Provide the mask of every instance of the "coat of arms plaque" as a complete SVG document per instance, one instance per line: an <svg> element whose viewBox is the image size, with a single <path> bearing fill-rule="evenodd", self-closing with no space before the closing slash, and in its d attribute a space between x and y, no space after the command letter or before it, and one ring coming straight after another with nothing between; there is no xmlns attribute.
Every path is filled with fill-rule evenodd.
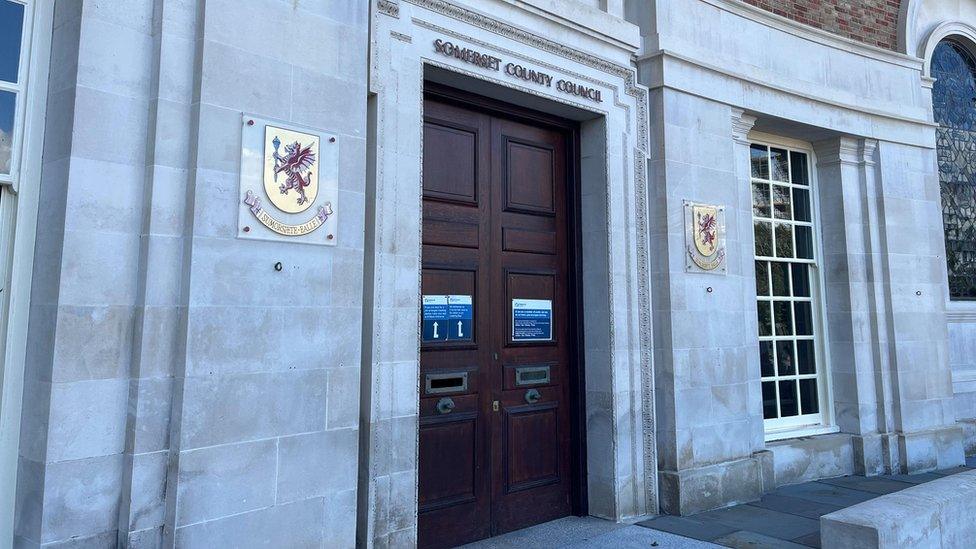
<svg viewBox="0 0 976 549"><path fill-rule="evenodd" d="M325 245L336 245L336 213L338 194L338 154L335 136L319 131L282 124L244 114L243 118L238 237L268 240L286 240Z"/></svg>
<svg viewBox="0 0 976 549"><path fill-rule="evenodd" d="M725 208L721 206L701 204L685 200L684 207L687 246L686 255L686 271L693 272L724 274L726 270L725 219Z"/></svg>

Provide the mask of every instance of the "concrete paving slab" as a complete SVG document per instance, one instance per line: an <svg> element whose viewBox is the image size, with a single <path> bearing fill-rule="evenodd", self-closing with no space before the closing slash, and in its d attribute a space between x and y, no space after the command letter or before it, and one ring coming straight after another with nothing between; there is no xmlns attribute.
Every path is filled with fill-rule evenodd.
<svg viewBox="0 0 976 549"><path fill-rule="evenodd" d="M959 473L968 471L971 468L964 466L960 466L952 468L934 471L933 474L943 476L948 476Z"/></svg>
<svg viewBox="0 0 976 549"><path fill-rule="evenodd" d="M881 495L896 492L912 486L913 484L886 478L878 477L847 476L828 479L823 479L818 482L832 485Z"/></svg>
<svg viewBox="0 0 976 549"><path fill-rule="evenodd" d="M607 548L620 549L647 549L651 547L656 547L672 549L706 549L719 547L718 545L665 532L636 526L628 526L596 537L566 546L566 549L603 549Z"/></svg>
<svg viewBox="0 0 976 549"><path fill-rule="evenodd" d="M823 515L841 509L841 506L828 504L787 496L775 494L767 494L759 501L748 504L754 506L817 520Z"/></svg>
<svg viewBox="0 0 976 549"><path fill-rule="evenodd" d="M935 473L923 473L919 474L909 474L883 475L882 478L913 484L920 484L940 478L943 476Z"/></svg>
<svg viewBox="0 0 976 549"><path fill-rule="evenodd" d="M749 505L741 505L733 507L699 514L697 518L704 520L712 520L733 528L758 533L783 540L788 540L809 534L819 532L819 521L800 516Z"/></svg>
<svg viewBox="0 0 976 549"><path fill-rule="evenodd" d="M717 539L714 542L734 549L805 549L807 546L749 531L738 531Z"/></svg>
<svg viewBox="0 0 976 549"><path fill-rule="evenodd" d="M820 533L817 532L791 540L795 543L806 546L815 548L820 549L821 547Z"/></svg>
<svg viewBox="0 0 976 549"><path fill-rule="evenodd" d="M779 495L784 495L842 507L846 507L869 500L877 496L877 494L850 489L817 482L787 486L779 488L772 493Z"/></svg>
<svg viewBox="0 0 976 549"><path fill-rule="evenodd" d="M571 516L494 537L463 546L467 549L520 549L526 547L565 547L571 544L597 537L628 526L593 517L579 517Z"/></svg>
<svg viewBox="0 0 976 549"><path fill-rule="evenodd" d="M638 526L662 531L704 541L710 541L733 532L737 529L714 521L701 519L696 516L684 517L664 515L652 519L637 523Z"/></svg>

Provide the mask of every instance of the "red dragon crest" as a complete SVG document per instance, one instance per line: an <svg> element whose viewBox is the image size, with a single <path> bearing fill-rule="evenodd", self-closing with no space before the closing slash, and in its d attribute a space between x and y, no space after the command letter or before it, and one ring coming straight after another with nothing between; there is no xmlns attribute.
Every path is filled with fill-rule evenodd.
<svg viewBox="0 0 976 549"><path fill-rule="evenodd" d="M275 162L273 171L276 181L279 173L283 173L287 176L285 182L279 186L280 193L286 195L293 189L298 193L297 205L302 205L308 202L305 190L311 183L311 169L317 158L312 150L313 144L302 146L298 141L284 146L284 155L277 153L280 142L276 136L274 141L275 151L273 155Z"/></svg>
<svg viewBox="0 0 976 549"><path fill-rule="evenodd" d="M717 218L712 214L706 213L698 215L698 231L701 241L711 249L715 249L715 241L717 236L716 226L717 228Z"/></svg>

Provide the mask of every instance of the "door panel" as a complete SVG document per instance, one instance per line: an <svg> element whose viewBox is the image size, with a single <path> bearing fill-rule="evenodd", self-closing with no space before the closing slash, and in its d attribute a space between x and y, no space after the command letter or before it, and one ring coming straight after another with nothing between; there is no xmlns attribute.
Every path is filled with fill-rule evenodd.
<svg viewBox="0 0 976 549"><path fill-rule="evenodd" d="M423 341L421 350L420 502L418 540L421 547L443 547L469 542L570 514L571 481L569 372L573 362L569 324L571 309L567 240L567 134L563 131L518 122L427 99L425 103L422 293L426 295L473 295L473 339L469 341ZM551 304L551 337L544 341L513 341L512 300L548 300ZM467 372L467 382L451 385L457 372ZM449 397L453 407L445 412L444 399Z"/></svg>

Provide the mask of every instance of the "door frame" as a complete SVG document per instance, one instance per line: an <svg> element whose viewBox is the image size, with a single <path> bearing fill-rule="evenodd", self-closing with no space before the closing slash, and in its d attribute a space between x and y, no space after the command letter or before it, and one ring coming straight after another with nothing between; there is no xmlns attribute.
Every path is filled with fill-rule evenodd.
<svg viewBox="0 0 976 549"><path fill-rule="evenodd" d="M569 344L572 361L569 365L570 429L571 512L577 516L584 516L588 514L586 454L585 366L583 348L583 315L582 264L580 136L580 123L430 81L426 79L423 83L423 95L425 100L430 99L499 117L555 129L565 135L567 140L567 248L569 260L568 277L569 297L574 303L569 312L570 332Z"/></svg>

